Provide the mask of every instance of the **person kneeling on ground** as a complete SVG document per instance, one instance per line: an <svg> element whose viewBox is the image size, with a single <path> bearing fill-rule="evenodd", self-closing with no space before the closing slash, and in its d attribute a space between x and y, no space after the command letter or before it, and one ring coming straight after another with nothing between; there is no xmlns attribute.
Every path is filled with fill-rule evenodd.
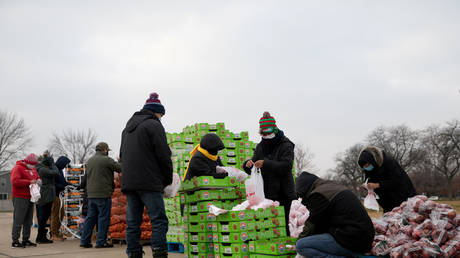
<svg viewBox="0 0 460 258"><path fill-rule="evenodd" d="M330 181L321 179L314 175L304 171L296 180L296 190L297 196L302 198L302 204L306 206L310 213L309 217L305 223L303 231L299 236L296 245L296 249L299 254L306 257L349 257L361 253L365 253L371 250L375 232L372 222L369 216L359 200L352 192L345 187Z"/></svg>
<svg viewBox="0 0 460 258"><path fill-rule="evenodd" d="M223 166L223 165L218 155L218 151L224 149L224 145L222 141L219 136L213 133L209 133L204 135L199 144L191 153L193 155L191 159L185 176L185 180L188 180L194 177L205 176L212 176L215 178L223 178L229 175L225 172L219 172L218 174L216 167L219 166Z"/></svg>

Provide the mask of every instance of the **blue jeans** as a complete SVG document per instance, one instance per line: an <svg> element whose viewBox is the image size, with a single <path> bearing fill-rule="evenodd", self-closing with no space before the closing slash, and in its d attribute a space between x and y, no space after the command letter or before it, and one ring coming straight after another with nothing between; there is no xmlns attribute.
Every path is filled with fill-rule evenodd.
<svg viewBox="0 0 460 258"><path fill-rule="evenodd" d="M80 243L83 245L91 243L91 238L93 229L97 221L98 227L97 238L96 242L96 246L101 246L107 242L107 234L110 223L110 219L112 202L111 198L88 198L88 212L83 228L83 232Z"/></svg>
<svg viewBox="0 0 460 258"><path fill-rule="evenodd" d="M355 254L351 251L345 248L338 244L331 234L325 233L323 234L313 235L298 240L296 244L296 249L299 254L305 257L323 257L327 258L346 257L353 257Z"/></svg>
<svg viewBox="0 0 460 258"><path fill-rule="evenodd" d="M127 247L126 253L129 255L133 253L142 251L142 245L139 243L141 232L140 226L142 222L143 211L145 206L150 219L152 228L151 241L151 247L153 251L162 250L167 250L166 234L168 230L168 219L166 215L163 198L163 194L158 192L131 192L126 194L128 204L127 205L126 219L127 225L126 233Z"/></svg>

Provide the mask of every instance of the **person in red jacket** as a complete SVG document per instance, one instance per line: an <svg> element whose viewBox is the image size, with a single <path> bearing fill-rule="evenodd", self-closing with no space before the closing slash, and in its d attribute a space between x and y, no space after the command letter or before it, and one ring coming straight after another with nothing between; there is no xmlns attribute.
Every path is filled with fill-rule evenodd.
<svg viewBox="0 0 460 258"><path fill-rule="evenodd" d="M12 248L24 248L29 246L34 247L37 245L29 240L33 218L33 204L30 200L31 198L29 185L36 183L41 179L35 169L35 165L38 164L38 159L36 155L32 153L27 156L24 160L17 161L15 167L12 169L10 177L12 185L13 204L14 208L12 234ZM22 243L19 241L21 229L22 228L23 239Z"/></svg>

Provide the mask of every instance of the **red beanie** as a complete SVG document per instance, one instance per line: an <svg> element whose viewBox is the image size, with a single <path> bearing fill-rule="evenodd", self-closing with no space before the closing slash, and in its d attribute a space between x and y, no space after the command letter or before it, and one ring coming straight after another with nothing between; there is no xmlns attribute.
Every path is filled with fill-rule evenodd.
<svg viewBox="0 0 460 258"><path fill-rule="evenodd" d="M265 111L259 121L260 133L273 133L271 132L277 133L278 128L277 130L276 122L275 118L271 116L269 112Z"/></svg>
<svg viewBox="0 0 460 258"><path fill-rule="evenodd" d="M34 165L38 164L38 160L37 156L33 153L32 153L28 155L24 160L25 163L30 165Z"/></svg>

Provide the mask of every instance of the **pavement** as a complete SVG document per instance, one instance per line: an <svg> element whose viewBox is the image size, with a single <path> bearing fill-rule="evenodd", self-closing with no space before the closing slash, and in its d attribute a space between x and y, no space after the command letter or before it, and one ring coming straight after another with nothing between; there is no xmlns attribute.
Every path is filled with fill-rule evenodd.
<svg viewBox="0 0 460 258"><path fill-rule="evenodd" d="M51 244L43 244L36 247L20 248L11 248L11 243L12 214L11 212L0 212L0 258L11 257L26 257L75 258L108 258L127 257L125 252L126 248L126 245L117 244L112 248L103 249L89 248L87 249L79 247L79 239L68 239L64 241L55 242ZM152 253L149 246L144 246L145 257L152 257ZM35 243L36 233L37 235L37 229L33 227L30 240ZM171 258L175 258L184 257L184 255L180 253L170 253L168 257ZM20 239L22 241L22 235Z"/></svg>

